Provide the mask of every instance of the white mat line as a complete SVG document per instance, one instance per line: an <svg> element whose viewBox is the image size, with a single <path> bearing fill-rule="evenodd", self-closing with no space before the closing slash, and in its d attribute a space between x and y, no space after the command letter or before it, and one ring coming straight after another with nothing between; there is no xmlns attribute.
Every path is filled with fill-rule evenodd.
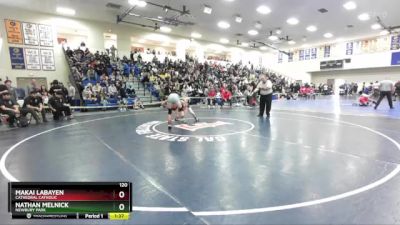
<svg viewBox="0 0 400 225"><path fill-rule="evenodd" d="M132 209L132 211L141 212L189 212L189 210L187 208L183 207L141 207L133 206Z"/></svg>

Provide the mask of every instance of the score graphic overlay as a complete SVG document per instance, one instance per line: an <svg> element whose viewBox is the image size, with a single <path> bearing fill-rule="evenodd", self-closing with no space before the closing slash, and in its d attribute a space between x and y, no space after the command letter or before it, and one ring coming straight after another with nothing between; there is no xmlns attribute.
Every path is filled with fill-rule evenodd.
<svg viewBox="0 0 400 225"><path fill-rule="evenodd" d="M10 182L8 189L8 210L12 215L12 219L99 219L122 220L128 220L132 209L132 184L129 182L86 182L78 183L64 182L60 183L52 182Z"/></svg>

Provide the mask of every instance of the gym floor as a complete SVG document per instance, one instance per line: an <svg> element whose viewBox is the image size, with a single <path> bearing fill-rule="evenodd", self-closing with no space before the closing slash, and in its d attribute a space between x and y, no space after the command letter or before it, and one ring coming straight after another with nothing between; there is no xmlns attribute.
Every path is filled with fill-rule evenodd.
<svg viewBox="0 0 400 225"><path fill-rule="evenodd" d="M257 109L238 107L231 109L214 109L194 108L201 121L196 126L188 116L185 123L180 122L169 132L165 121L167 113L161 109L121 113L114 112L77 115L75 120L0 132L1 152L0 202L0 212L1 224L38 224L38 221L12 220L7 211L7 184L8 180L21 181L131 181L133 185L133 199L134 205L132 219L121 224L393 224L400 222L400 135L399 104L393 112L384 101L376 112L371 107L363 108L352 106L352 100L323 99L314 101L274 101L272 116L269 120L256 118ZM44 221L39 224L120 224L122 222L100 221Z"/></svg>

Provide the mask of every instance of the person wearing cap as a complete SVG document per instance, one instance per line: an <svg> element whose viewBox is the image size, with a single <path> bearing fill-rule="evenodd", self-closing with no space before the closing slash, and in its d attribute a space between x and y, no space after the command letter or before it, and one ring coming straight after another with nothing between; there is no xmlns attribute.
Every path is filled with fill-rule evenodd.
<svg viewBox="0 0 400 225"><path fill-rule="evenodd" d="M176 116L175 118L176 122L185 117L185 114L188 110L191 115L192 115L196 122L198 122L199 121L196 115L192 109L189 104L189 99L183 99L181 100L179 95L175 93L173 93L168 96L167 101L165 101L162 105L168 109L168 129L172 129L172 112L174 111Z"/></svg>
<svg viewBox="0 0 400 225"><path fill-rule="evenodd" d="M70 107L66 104L66 100L64 98L63 92L61 91L57 91L59 92L55 92L55 94L49 101L49 107L51 110L53 114L53 119L55 120L59 120L61 116L66 116L69 120L74 118L73 117L71 114L71 110Z"/></svg>
<svg viewBox="0 0 400 225"><path fill-rule="evenodd" d="M9 127L13 128L14 127L15 127L14 123L16 122L17 117L19 117L21 113L19 109L19 105L17 104L15 100L12 99L10 94L8 91L3 93L0 99L0 113L3 114L8 115L9 119L8 117Z"/></svg>
<svg viewBox="0 0 400 225"><path fill-rule="evenodd" d="M54 80L51 84L51 89L50 87L49 94L50 94L54 96L56 92L63 92L63 87L59 84L58 80Z"/></svg>
<svg viewBox="0 0 400 225"><path fill-rule="evenodd" d="M260 82L252 93L251 96L255 93L260 92L260 110L258 116L259 117L263 117L264 115L265 110L268 118L270 117L270 113L272 102L272 95L273 91L272 86L273 88L272 82L264 75L263 74L260 78Z"/></svg>
<svg viewBox="0 0 400 225"><path fill-rule="evenodd" d="M48 122L46 118L46 115L42 99L41 97L36 90L31 90L29 96L24 99L24 103L22 108L21 110L22 114L25 114L30 113L36 121L36 125L37 124L41 123L40 122L39 112L42 116L42 121L44 122Z"/></svg>

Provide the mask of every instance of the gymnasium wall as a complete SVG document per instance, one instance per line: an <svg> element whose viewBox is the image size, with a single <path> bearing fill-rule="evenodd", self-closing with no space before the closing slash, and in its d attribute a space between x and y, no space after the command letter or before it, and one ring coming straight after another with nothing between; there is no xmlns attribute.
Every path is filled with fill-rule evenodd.
<svg viewBox="0 0 400 225"><path fill-rule="evenodd" d="M363 82L373 82L388 79L395 81L400 81L400 67L386 67L382 68L373 68L363 69L343 70L319 72L312 72L312 82L316 84L322 83L326 83L328 79L342 79L348 82L362 83Z"/></svg>
<svg viewBox="0 0 400 225"><path fill-rule="evenodd" d="M392 66L392 53L397 51L390 50L391 36L387 35L387 36L363 37L359 37L352 40L329 44L330 48L330 57L326 58L325 59L322 44L313 46L309 46L308 49L313 48L317 48L317 58L313 59L300 61L299 59L298 50L291 49L286 51L295 52L294 61L292 62L288 62L288 57L284 55L281 63L278 63L278 53L275 54L275 69L285 71L285 73L292 73L303 74L304 77L309 77L311 81L318 83L321 81L326 82L326 78L333 79L340 79L357 81L382 80L385 75L394 80L400 80L400 69L396 66ZM343 69L332 71L321 71L320 66L321 61L340 60L344 59L349 59L352 61L344 64ZM357 43L364 40L377 40L374 45L370 43L369 48L364 45L358 48L354 47L353 50L353 54L347 55L347 50L348 48L346 44L350 42Z"/></svg>

